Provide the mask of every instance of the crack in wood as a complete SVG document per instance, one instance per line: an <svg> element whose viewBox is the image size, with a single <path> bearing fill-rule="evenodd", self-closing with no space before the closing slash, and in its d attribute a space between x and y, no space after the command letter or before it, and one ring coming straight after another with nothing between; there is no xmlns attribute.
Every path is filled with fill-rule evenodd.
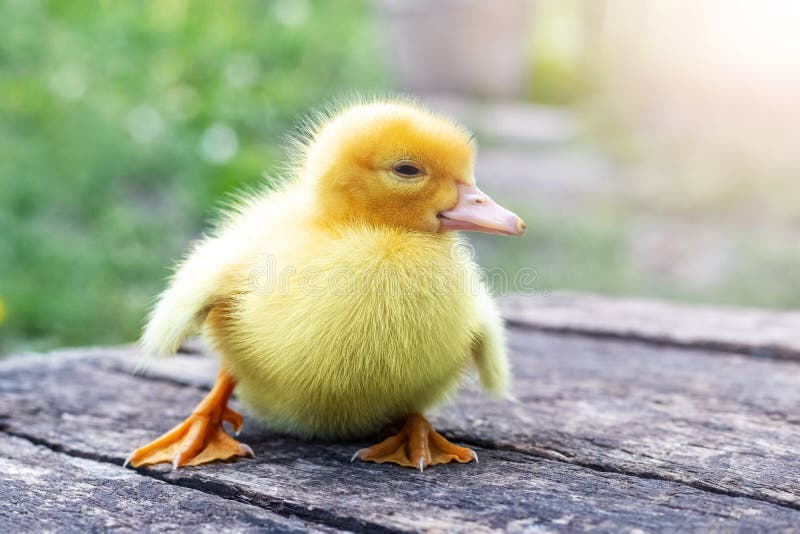
<svg viewBox="0 0 800 534"><path fill-rule="evenodd" d="M633 340L668 347L683 347L713 352L736 353L767 360L800 360L800 313L796 312L675 303L635 298L614 298L591 294L557 292L544 297L527 297L511 296L500 299L501 311L508 324L518 328L607 339Z"/></svg>
<svg viewBox="0 0 800 534"><path fill-rule="evenodd" d="M153 530L161 531L194 530L243 532L264 531L289 534L334 532L338 530L294 517L285 517L253 505L223 499L192 489L174 486L114 465L65 454L23 438L0 432L0 517L4 532L94 532L114 530L132 531Z"/></svg>
<svg viewBox="0 0 800 534"><path fill-rule="evenodd" d="M142 468L130 471L174 486L195 490L214 497L253 506L286 518L295 518L318 525L355 532L375 532L382 534L405 532L407 530L391 528L355 517L337 515L322 509L308 507L260 494L254 494L227 482L220 482L212 480L199 480L190 475L184 476L176 475L172 472L162 472L148 468ZM629 472L600 464L559 460L546 456L543 460L556 461L599 472L678 484L690 488L726 497L746 499L754 502L774 505L794 511L800 507L729 491L702 484L695 484L682 480L678 480L647 473ZM25 440L58 453L121 467L122 458L118 457L93 453L67 447L25 433L0 429L3 434ZM494 449L522 456L517 461L526 462L526 458L539 457L527 451L516 450L512 447L502 447ZM658 501L656 505L683 512L687 511L686 507ZM476 447L485 447L486 444L468 438L457 436L460 441ZM704 509L695 509L694 511L730 520L730 516ZM672 496L689 494L676 491L669 494Z"/></svg>
<svg viewBox="0 0 800 534"><path fill-rule="evenodd" d="M800 503L794 504L778 499L771 499L767 497L729 490L697 480L689 480L676 476L672 477L641 470L625 470L609 464L582 461L568 457L567 453L544 447L532 447L523 449L511 446L482 441L471 436L461 435L454 435L450 433L450 439L470 446L515 453L568 464L603 473L610 473L650 480L656 480L678 484L694 489L732 498L740 498L779 506L787 509L800 511Z"/></svg>
<svg viewBox="0 0 800 534"><path fill-rule="evenodd" d="M308 522L341 530L359 533L368 532L382 534L393 534L405 531L366 521L357 517L337 515L322 509L313 509L278 499L271 499L261 495L254 495L233 486L219 482L198 480L191 477L167 477L155 470L146 468L130 469L130 471L144 477L151 478L172 485L195 490L216 497L254 506L287 518L295 517ZM0 433L22 439L55 452L74 457L110 464L122 468L123 458L88 452L64 446L21 432L12 431L0 427Z"/></svg>
<svg viewBox="0 0 800 534"><path fill-rule="evenodd" d="M800 353L774 346L751 347L735 343L727 343L719 341L694 341L684 342L674 339L627 331L619 332L603 331L564 326L553 326L534 324L514 319L506 319L506 325L511 329L517 329L521 331L541 332L566 336L572 336L603 340L612 340L643 343L655 347L666 347L693 351L700 350L711 353L728 354L736 354L766 360L776 360L800 363Z"/></svg>

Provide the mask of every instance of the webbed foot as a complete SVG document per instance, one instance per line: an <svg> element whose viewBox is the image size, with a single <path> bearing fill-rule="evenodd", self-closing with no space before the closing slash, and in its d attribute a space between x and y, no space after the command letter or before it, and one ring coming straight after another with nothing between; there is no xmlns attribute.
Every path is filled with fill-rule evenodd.
<svg viewBox="0 0 800 534"><path fill-rule="evenodd" d="M479 460L473 450L453 444L433 429L429 422L421 414L412 414L407 417L402 430L398 433L373 446L359 450L354 455L351 460L358 459L380 463L392 462L402 466L411 467L422 471L428 466L453 462L466 463Z"/></svg>
<svg viewBox="0 0 800 534"><path fill-rule="evenodd" d="M227 460L235 457L254 456L252 449L229 436L223 427L223 422L228 422L236 433L240 430L243 420L241 415L226 406L236 382L227 372L221 371L212 390L185 421L152 442L135 450L127 459L124 465L130 464L135 467L166 462L172 463L173 468L198 465L218 460Z"/></svg>

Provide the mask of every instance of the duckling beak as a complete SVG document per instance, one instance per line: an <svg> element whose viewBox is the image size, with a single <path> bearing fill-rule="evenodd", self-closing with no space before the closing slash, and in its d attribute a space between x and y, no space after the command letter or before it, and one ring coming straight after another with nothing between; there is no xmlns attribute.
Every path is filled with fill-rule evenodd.
<svg viewBox="0 0 800 534"><path fill-rule="evenodd" d="M487 195L481 191L476 186L457 182L458 198L455 207L437 214L440 222L440 231L455 230L473 231L503 235L521 236L527 227L520 217L496 203Z"/></svg>

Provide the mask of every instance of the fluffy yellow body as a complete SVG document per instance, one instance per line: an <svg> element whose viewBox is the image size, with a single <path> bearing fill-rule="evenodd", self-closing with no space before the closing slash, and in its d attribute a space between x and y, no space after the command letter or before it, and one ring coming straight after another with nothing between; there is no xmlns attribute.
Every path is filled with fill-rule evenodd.
<svg viewBox="0 0 800 534"><path fill-rule="evenodd" d="M455 178L472 181L472 148L462 129L407 104L377 104L352 108L317 132L292 182L279 191L256 194L235 207L214 235L201 240L178 269L153 311L141 341L146 354L172 354L187 335L202 329L221 353L223 366L236 378L238 395L252 413L274 428L305 436L354 437L372 433L393 419L424 410L446 399L471 367L477 367L483 388L502 395L508 382L502 322L457 234L438 231L437 213L456 203ZM415 149L427 163L429 179L404 179L383 168L384 164Z"/></svg>
<svg viewBox="0 0 800 534"><path fill-rule="evenodd" d="M229 288L230 298L219 315L212 313L206 330L222 353L225 365L238 380L238 395L252 413L274 428L306 436L351 437L373 433L390 420L424 410L444 399L458 384L473 361L473 349L486 334L480 307L487 303L474 265L456 235L439 235L364 226L344 228L335 235L300 235L299 231L271 232L269 241L248 251L248 257L230 281L240 287ZM250 208L277 217L290 203L283 196L274 209ZM230 242L240 230L236 223L220 238ZM243 214L241 230L254 228L248 214ZM279 227L265 221L261 228Z"/></svg>

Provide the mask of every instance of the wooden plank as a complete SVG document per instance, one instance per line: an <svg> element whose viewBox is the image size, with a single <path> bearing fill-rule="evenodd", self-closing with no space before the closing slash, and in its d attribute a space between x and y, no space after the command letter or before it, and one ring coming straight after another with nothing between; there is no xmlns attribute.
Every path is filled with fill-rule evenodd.
<svg viewBox="0 0 800 534"><path fill-rule="evenodd" d="M162 468L141 470L149 477L252 504L283 514L347 530L382 531L437 529L449 531L476 532L503 529L511 531L559 529L617 531L624 529L660 530L757 529L788 529L800 520L800 512L790 507L702 490L684 484L643 476L634 476L542 458L524 452L477 447L481 464L432 468L424 474L387 465L349 463L349 455L363 443L346 444L310 443L249 429L241 438L256 450L258 459L172 471ZM53 356L45 360L34 358L0 365L0 428L7 434L33 439L54 450L107 462L121 463L128 451L184 418L202 393L195 388L182 386L171 380L149 380L119 372L115 354L106 359ZM492 416L479 405L462 396L458 403L479 430L464 429L464 437L471 441L487 440L479 422ZM446 412L436 421L444 427L459 428Z"/></svg>
<svg viewBox="0 0 800 534"><path fill-rule="evenodd" d="M474 382L452 403L442 409L436 422L442 429L470 443L538 455L592 468L675 481L704 489L751 497L800 509L800 417L796 411L800 403L800 367L795 362L754 359L739 355L664 347L646 343L553 334L513 329L510 337L517 403L497 402L480 394ZM209 384L216 365L213 360L161 363L151 370L154 375L181 381L180 368L193 368L192 384L200 384L203 372Z"/></svg>
<svg viewBox="0 0 800 534"><path fill-rule="evenodd" d="M514 354L514 392L519 402L511 404L479 399L467 392L442 412L443 430L481 442L490 442L496 447L526 452L599 469L676 481L695 487L735 495L743 495L800 509L800 416L796 415L800 400L800 366L793 362L760 360L738 355L659 347L648 344L541 333L515 331L510 340Z"/></svg>
<svg viewBox="0 0 800 534"><path fill-rule="evenodd" d="M501 301L502 312L511 325L548 331L641 340L659 344L683 346L730 352L737 352L768 358L800 359L800 312L783 312L741 308L700 306L636 299L607 298L595 295L566 293L556 293L545 296L525 297L508 297Z"/></svg>
<svg viewBox="0 0 800 534"><path fill-rule="evenodd" d="M178 487L147 477L143 477L120 466L56 452L23 439L0 433L0 523L4 532L95 532L111 530L140 531L147 526L150 530L165 531L197 529L206 531L245 532L270 531L285 533L318 532L335 532L332 528L322 527L293 518L282 517L257 506L245 504L188 488Z"/></svg>

